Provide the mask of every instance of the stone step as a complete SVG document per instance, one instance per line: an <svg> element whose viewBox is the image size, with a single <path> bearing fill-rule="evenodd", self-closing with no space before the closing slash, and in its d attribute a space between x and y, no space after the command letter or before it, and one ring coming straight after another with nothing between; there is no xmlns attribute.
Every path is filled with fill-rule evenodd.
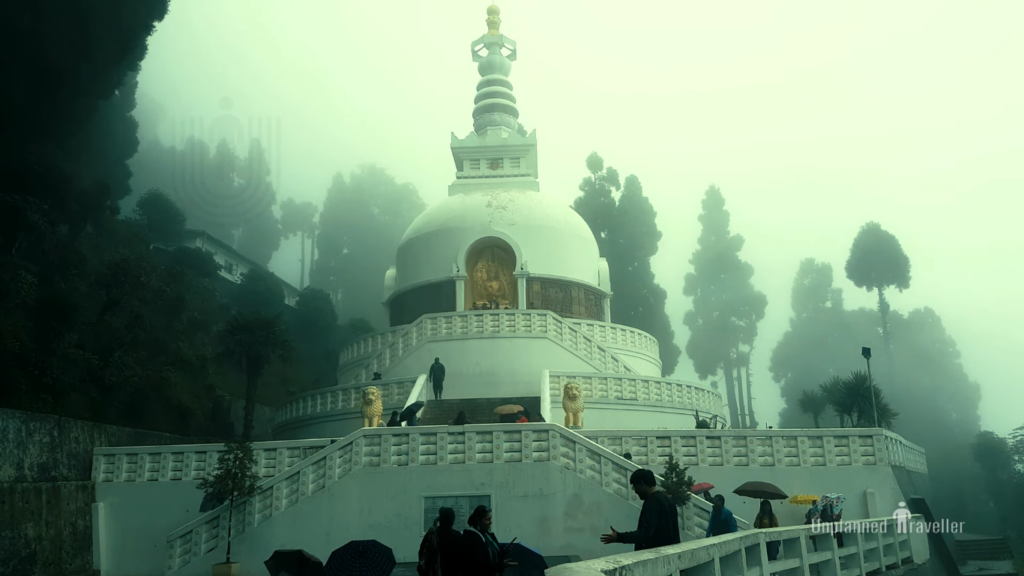
<svg viewBox="0 0 1024 576"><path fill-rule="evenodd" d="M454 420L460 411L465 411L469 422L473 424L499 423L499 416L494 414L494 409L503 405L512 404L520 405L527 409L535 416L540 416L540 397L512 397L510 398L481 398L428 400L417 423L422 426L431 425L445 425Z"/></svg>
<svg viewBox="0 0 1024 576"><path fill-rule="evenodd" d="M1013 560L1013 553L1008 541L1004 538L976 538L965 540L957 540L956 544L959 555L962 559L970 561L986 561L1009 560Z"/></svg>

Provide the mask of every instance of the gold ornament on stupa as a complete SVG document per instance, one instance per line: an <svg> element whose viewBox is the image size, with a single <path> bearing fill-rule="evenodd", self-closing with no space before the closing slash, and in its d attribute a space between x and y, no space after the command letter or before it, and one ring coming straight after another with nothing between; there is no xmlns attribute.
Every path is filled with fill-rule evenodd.
<svg viewBox="0 0 1024 576"><path fill-rule="evenodd" d="M500 8L496 5L493 4L488 7L487 12L488 17L486 21L488 28L488 34L493 35L500 35L500 26L501 22L500 15Z"/></svg>

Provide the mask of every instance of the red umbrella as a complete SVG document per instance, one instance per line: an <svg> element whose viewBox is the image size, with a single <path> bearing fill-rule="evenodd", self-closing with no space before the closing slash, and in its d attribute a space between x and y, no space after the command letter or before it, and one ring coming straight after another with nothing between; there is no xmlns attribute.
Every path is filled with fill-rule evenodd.
<svg viewBox="0 0 1024 576"><path fill-rule="evenodd" d="M690 492L693 494L700 494L708 492L714 488L713 484L706 482L701 482L703 483L694 484L691 488Z"/></svg>

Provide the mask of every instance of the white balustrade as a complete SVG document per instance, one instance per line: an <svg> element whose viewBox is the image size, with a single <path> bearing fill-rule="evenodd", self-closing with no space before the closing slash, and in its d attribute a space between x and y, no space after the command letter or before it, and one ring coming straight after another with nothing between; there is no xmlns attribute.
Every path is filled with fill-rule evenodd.
<svg viewBox="0 0 1024 576"><path fill-rule="evenodd" d="M580 562L565 564L546 570L546 576L676 576L683 574L691 576L768 576L772 574L815 574L823 576L864 576L898 569L901 575L907 567L924 564L930 559L925 520L920 516L911 516L902 523L891 517L857 521L857 531L844 530L842 548L825 525L819 525L746 531L637 552L631 552ZM776 559L768 560L767 547L768 542L778 543L778 553Z"/></svg>
<svg viewBox="0 0 1024 576"><path fill-rule="evenodd" d="M660 347L657 339L651 335L641 330L627 326L603 322L589 320L567 319L567 321L581 330L586 334L604 345L619 348L633 349L655 357L660 359Z"/></svg>
<svg viewBox="0 0 1024 576"><path fill-rule="evenodd" d="M879 429L838 429L765 430L580 430L579 433L618 455L629 452L634 461L642 465L665 465L670 454L683 466L803 467L840 466L901 466L911 471L927 473L924 450L895 434Z"/></svg>
<svg viewBox="0 0 1024 576"><path fill-rule="evenodd" d="M566 372L551 371L549 377L550 393L553 405L560 403L564 386L570 379L579 384L585 400L596 399L661 402L676 405L687 410L699 412L702 417L709 417L713 415L723 416L721 395L715 391L699 385L675 380L634 375Z"/></svg>
<svg viewBox="0 0 1024 576"><path fill-rule="evenodd" d="M634 370L621 360L606 346L574 324L549 311L535 310L509 310L505 311L474 311L425 315L402 329L368 359L362 369L353 376L352 382L362 382L370 379L374 372L384 372L413 350L428 341L444 339L475 338L488 335L503 335L519 337L545 337L558 343L590 364L600 373L635 374Z"/></svg>
<svg viewBox="0 0 1024 576"><path fill-rule="evenodd" d="M357 359L366 357L377 352L391 343L394 339L406 326L398 326L385 331L367 335L360 338L343 348L339 355L339 365L343 365L349 362Z"/></svg>
<svg viewBox="0 0 1024 576"><path fill-rule="evenodd" d="M94 450L92 481L96 483L199 480L215 469L218 456L225 449L223 444L198 444L192 445L98 448ZM271 478L281 473L332 443L336 439L314 439L297 441L254 442L253 446L256 462L254 470L263 478Z"/></svg>
<svg viewBox="0 0 1024 576"><path fill-rule="evenodd" d="M505 464L525 465L554 463L639 508L642 503L629 487L629 477L639 466L623 459L578 434L551 423L504 424L363 429L326 447L298 464L259 484L256 496L236 504L231 538L237 537L321 491L361 468L431 466L467 466ZM225 543L227 508L225 504L168 535L168 574ZM698 498L691 498L691 502L681 509L682 529L693 538L703 538L710 509L709 504ZM738 523L745 529L749 524L738 518Z"/></svg>
<svg viewBox="0 0 1024 576"><path fill-rule="evenodd" d="M346 384L307 392L289 401L275 410L273 426L276 426L286 421L342 410L361 410L363 390L370 386L376 386L381 394L383 408L403 408L417 382L417 377L411 377Z"/></svg>
<svg viewBox="0 0 1024 576"><path fill-rule="evenodd" d="M889 431L885 431L885 444L892 465L904 467L908 470L927 474L928 471L925 450L919 446L909 442L898 435Z"/></svg>

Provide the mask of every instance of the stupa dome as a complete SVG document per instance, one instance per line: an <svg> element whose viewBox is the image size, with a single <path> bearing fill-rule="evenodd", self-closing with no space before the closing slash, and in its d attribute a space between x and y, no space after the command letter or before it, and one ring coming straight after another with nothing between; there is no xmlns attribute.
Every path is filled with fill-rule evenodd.
<svg viewBox="0 0 1024 576"><path fill-rule="evenodd" d="M598 286L607 283L600 278L600 256L596 241L588 225L571 207L527 187L520 188L511 183L509 187L474 193L453 195L432 205L411 224L401 241L396 254L395 290L452 277L453 273L465 272L467 252L480 240L496 239L506 242L515 254L517 271L528 271L531 275L548 276Z"/></svg>

